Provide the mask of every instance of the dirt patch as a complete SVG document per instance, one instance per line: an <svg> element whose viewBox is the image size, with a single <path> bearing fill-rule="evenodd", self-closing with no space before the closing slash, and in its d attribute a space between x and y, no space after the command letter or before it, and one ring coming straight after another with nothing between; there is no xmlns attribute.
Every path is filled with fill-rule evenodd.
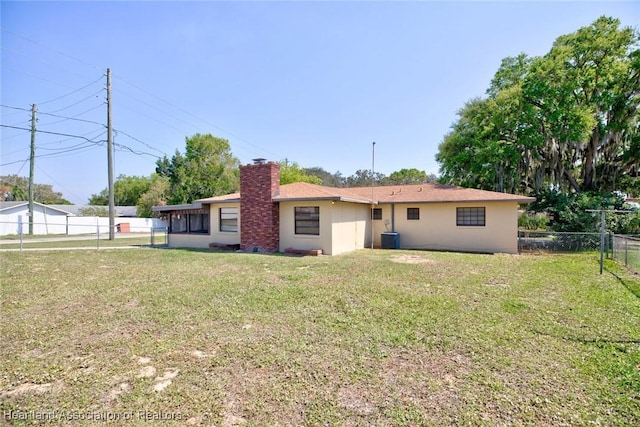
<svg viewBox="0 0 640 427"><path fill-rule="evenodd" d="M140 369L138 375L137 373L136 378L150 378L156 375L156 369L154 366L148 365Z"/></svg>
<svg viewBox="0 0 640 427"><path fill-rule="evenodd" d="M354 386L348 386L340 389L338 393L338 405L359 415L370 415L376 410L376 406L368 400L358 388Z"/></svg>
<svg viewBox="0 0 640 427"><path fill-rule="evenodd" d="M108 392L108 393L103 399L103 401L105 401L109 402L114 400L119 396L124 393L129 392L132 390L132 386L128 382L124 382L119 384Z"/></svg>
<svg viewBox="0 0 640 427"><path fill-rule="evenodd" d="M164 375L163 375L154 379L155 383L152 389L157 392L161 392L171 384L173 379L178 375L179 369L175 368L165 369Z"/></svg>
<svg viewBox="0 0 640 427"><path fill-rule="evenodd" d="M427 264L434 263L437 261L418 255L398 255L390 258L391 262L410 264Z"/></svg>
<svg viewBox="0 0 640 427"><path fill-rule="evenodd" d="M0 399L11 397L34 394L38 395L61 390L63 388L63 384L60 380L52 383L39 384L31 383L24 383L19 385L13 389L5 392L0 392Z"/></svg>
<svg viewBox="0 0 640 427"><path fill-rule="evenodd" d="M427 354L416 352L406 352L396 355L388 360L381 372L384 389L394 390L403 401L424 409L435 417L432 421L437 423L446 422L436 414L452 414L456 412L461 403L459 386L468 376L472 369L472 363L467 357L457 353Z"/></svg>

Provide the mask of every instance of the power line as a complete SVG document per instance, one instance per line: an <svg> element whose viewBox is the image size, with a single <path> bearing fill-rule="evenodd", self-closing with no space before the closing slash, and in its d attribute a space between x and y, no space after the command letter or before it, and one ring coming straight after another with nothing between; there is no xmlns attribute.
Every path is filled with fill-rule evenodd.
<svg viewBox="0 0 640 427"><path fill-rule="evenodd" d="M68 120L83 122L88 123L100 125L104 125L105 124L94 121L83 119L79 119L76 117L87 113L93 111L98 108L103 107L104 103L95 107L78 114L72 117L68 117L51 113L38 113L44 115L61 118L64 119L59 121L50 123L42 124L47 126L56 124L61 123Z"/></svg>
<svg viewBox="0 0 640 427"><path fill-rule="evenodd" d="M76 194L75 194L66 190L63 185L62 185L58 182L46 172L41 168L38 166L36 166L37 169L45 175L52 181L60 187L68 194L70 193L71 195L72 196L78 199L83 199Z"/></svg>
<svg viewBox="0 0 640 427"><path fill-rule="evenodd" d="M153 150L157 151L163 155L167 154L163 152L162 151L139 139L119 129L114 128L114 132L123 134L131 139L140 143Z"/></svg>
<svg viewBox="0 0 640 427"><path fill-rule="evenodd" d="M0 107L5 108L7 108L17 110L26 111L30 112L32 110L21 107L11 106L9 106L4 104L0 104Z"/></svg>
<svg viewBox="0 0 640 427"><path fill-rule="evenodd" d="M91 140L83 136L69 134L56 132L40 130L36 130L36 132L40 133L56 135L84 139L90 142L92 142ZM31 131L31 129L24 128L7 125L1 124L0 126L3 127L17 129L23 130L27 130Z"/></svg>
<svg viewBox="0 0 640 427"><path fill-rule="evenodd" d="M79 104L93 97L97 97L100 93L104 91L104 89L102 89L97 92L89 96L66 107L64 107L54 111L53 113L56 113L63 110L70 108Z"/></svg>
<svg viewBox="0 0 640 427"><path fill-rule="evenodd" d="M103 145L106 140L99 141L92 141L94 144L83 143L84 146L82 147L58 151L60 152L45 154L39 154L34 157L36 158L51 158L60 157L64 154L75 152L81 152L87 151L93 149L99 148Z"/></svg>
<svg viewBox="0 0 640 427"><path fill-rule="evenodd" d="M53 99L48 101L37 103L37 105L41 105L53 102L83 90L103 79L104 75L101 75L100 78L78 89L66 94Z"/></svg>
<svg viewBox="0 0 640 427"><path fill-rule="evenodd" d="M25 72L3 64L0 68L13 71L24 75L56 85L70 89L76 89L76 88L45 78L40 76Z"/></svg>
<svg viewBox="0 0 640 427"><path fill-rule="evenodd" d="M37 112L41 115L45 115L60 118L67 120L73 120L77 121L90 123L94 124L103 125L103 124L98 122L82 119L76 118L81 115L85 114L103 106L105 104L101 104L90 109L83 112L79 113L72 117L54 114L55 113ZM20 107L10 106L2 104L0 107L18 110L25 111L31 111L28 109ZM58 122L50 123L46 125L51 125L63 122L61 121Z"/></svg>
<svg viewBox="0 0 640 427"><path fill-rule="evenodd" d="M31 159L29 157L25 160L20 160L6 163L2 164L0 164L0 167L8 166L9 165L16 164L22 162L26 163L27 162Z"/></svg>
<svg viewBox="0 0 640 427"><path fill-rule="evenodd" d="M86 147L87 142L82 142L80 143L72 146L66 147L50 148L46 148L39 145L36 147L40 150L51 151L56 151L72 149L78 147ZM95 138L96 138L102 135L97 135Z"/></svg>
<svg viewBox="0 0 640 427"><path fill-rule="evenodd" d="M272 154L272 155L282 157L277 154L272 152L269 150L247 141L230 132L203 119L198 117L187 111L173 104L168 101L163 99L124 79L120 77L122 81L139 90L151 96L175 109L197 120L221 131L229 135L234 137L238 140L242 141L247 144L264 152Z"/></svg>
<svg viewBox="0 0 640 427"><path fill-rule="evenodd" d="M23 39L37 45L56 53L63 56L67 57L83 64L96 69L103 72L103 69L95 65L90 64L84 61L73 56L58 50L52 48L41 43L19 34L18 34L3 27L0 27L0 30L7 33Z"/></svg>

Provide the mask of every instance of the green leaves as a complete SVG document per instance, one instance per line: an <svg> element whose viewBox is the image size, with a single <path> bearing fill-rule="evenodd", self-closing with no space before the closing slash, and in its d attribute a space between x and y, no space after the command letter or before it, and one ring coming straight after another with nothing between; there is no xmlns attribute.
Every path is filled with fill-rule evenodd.
<svg viewBox="0 0 640 427"><path fill-rule="evenodd" d="M553 186L565 191L604 191L633 189L640 173L640 151L637 146L640 132L640 36L634 29L622 27L618 19L601 17L592 24L573 33L558 37L549 52L541 57L529 57L525 54L504 59L487 90L487 98L470 100L462 109L450 132L443 140L437 156L445 181L480 188L522 193L535 192Z"/></svg>
<svg viewBox="0 0 640 427"><path fill-rule="evenodd" d="M186 204L198 199L231 193L239 190L239 160L232 155L228 141L209 134L196 134L186 140L184 155L177 150L170 161L166 156L156 162L156 172L160 175L166 177L169 182L167 204Z"/></svg>

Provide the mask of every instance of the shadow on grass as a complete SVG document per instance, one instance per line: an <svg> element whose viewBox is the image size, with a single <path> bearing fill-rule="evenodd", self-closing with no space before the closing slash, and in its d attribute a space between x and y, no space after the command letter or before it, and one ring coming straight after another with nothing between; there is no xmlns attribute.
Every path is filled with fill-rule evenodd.
<svg viewBox="0 0 640 427"><path fill-rule="evenodd" d="M616 273L614 270L608 267L604 269L606 271L618 280L618 282L637 298L640 299L640 280L634 280L628 281L623 278Z"/></svg>

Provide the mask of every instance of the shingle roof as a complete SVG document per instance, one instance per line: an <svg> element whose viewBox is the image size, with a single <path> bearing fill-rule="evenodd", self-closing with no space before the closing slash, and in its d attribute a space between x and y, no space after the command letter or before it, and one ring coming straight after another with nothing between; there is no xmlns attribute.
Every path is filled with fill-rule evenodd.
<svg viewBox="0 0 640 427"><path fill-rule="evenodd" d="M427 183L429 184L397 185L366 187L338 188L299 182L280 186L280 190L274 197L274 201L331 200L370 204L373 198L374 203L430 203L500 201L511 201L521 203L528 203L533 202L535 198L505 193L458 187L449 185ZM240 202L240 193L232 193L232 194L197 200L198 203L206 204L228 202Z"/></svg>
<svg viewBox="0 0 640 427"><path fill-rule="evenodd" d="M359 187L351 189L354 192L363 195L368 195L370 199L372 193L374 199L379 203L417 203L469 202L490 201L511 201L521 203L528 203L533 202L536 198L505 193L460 187L449 185L430 183L425 184L400 185L380 186L373 187L373 193L371 187Z"/></svg>

